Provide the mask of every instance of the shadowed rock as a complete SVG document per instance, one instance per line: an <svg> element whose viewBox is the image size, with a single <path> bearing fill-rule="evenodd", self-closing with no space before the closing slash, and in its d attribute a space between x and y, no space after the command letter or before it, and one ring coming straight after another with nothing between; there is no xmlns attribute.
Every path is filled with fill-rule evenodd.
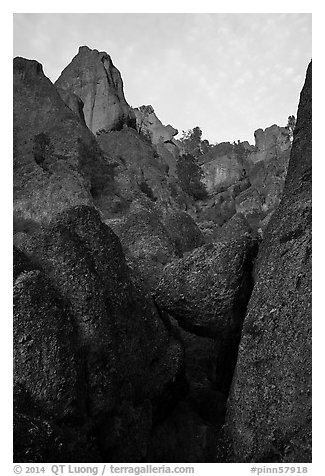
<svg viewBox="0 0 325 476"><path fill-rule="evenodd" d="M178 256L183 256L183 254L203 245L204 243L204 238L199 228L194 221L191 216L184 212L180 211L170 212L164 214L161 221L166 230L168 235L175 245Z"/></svg>
<svg viewBox="0 0 325 476"><path fill-rule="evenodd" d="M40 271L29 271L21 274L15 281L14 292L14 382L24 385L33 399L43 410L58 418L79 419L83 417L85 412L81 379L81 359L78 358L76 333L74 331L70 315L65 311L62 301Z"/></svg>
<svg viewBox="0 0 325 476"><path fill-rule="evenodd" d="M135 266L142 276L144 276L150 287L154 288L161 274L164 267L172 258L176 256L176 245L171 238L162 224L158 212L143 210L134 211L134 212L119 220L111 220L106 222L114 231L118 236L122 244L125 255L130 261L131 268Z"/></svg>
<svg viewBox="0 0 325 476"><path fill-rule="evenodd" d="M93 205L93 195L105 189L106 195L115 196L114 184L112 170L99 148L93 135L76 114L64 103L55 87L43 73L42 65L37 62L18 57L14 59L14 213L16 230L34 232L40 223L47 223L57 214L63 210L76 205Z"/></svg>
<svg viewBox="0 0 325 476"><path fill-rule="evenodd" d="M225 429L229 444L228 457L233 462L274 462L299 463L311 461L311 162L311 124L312 72L310 63L308 68L305 84L301 93L296 126L288 171L281 203L267 227L259 253L255 272L256 281L244 323L237 364L230 395Z"/></svg>
<svg viewBox="0 0 325 476"><path fill-rule="evenodd" d="M28 391L33 390L33 397L41 401L50 413L68 411L73 402L80 406L84 405L87 418L92 422L93 432L101 440L100 448L105 460L140 460L145 456L152 419L152 412L159 411L156 400L162 401L168 397L182 367L183 352L181 344L171 337L151 298L133 285L118 238L100 219L98 213L90 207L76 207L59 215L25 250L34 265L41 269L50 284L44 284L39 270L21 274L16 281L15 287L18 301L16 330L17 336L17 380L28 385ZM77 375L74 363L78 356L82 356L82 385L84 389L80 398L75 395L72 376ZM64 304L64 314L60 304L54 301L53 293L60 296ZM70 337L67 327L71 321L77 337ZM37 379L30 379L33 371L39 372ZM41 356L46 352L49 360L42 361ZM59 362L55 367L51 352ZM52 339L43 338L51 334ZM60 351L62 346L62 363ZM137 425L141 419L142 426Z"/></svg>
<svg viewBox="0 0 325 476"><path fill-rule="evenodd" d="M248 237L225 243L210 243L195 250L182 259L175 260L165 267L162 277L156 289L155 298L161 308L165 310L178 320L179 324L186 330L205 336L213 337L228 336L240 332L241 325L251 290L251 262L254 251L254 241Z"/></svg>

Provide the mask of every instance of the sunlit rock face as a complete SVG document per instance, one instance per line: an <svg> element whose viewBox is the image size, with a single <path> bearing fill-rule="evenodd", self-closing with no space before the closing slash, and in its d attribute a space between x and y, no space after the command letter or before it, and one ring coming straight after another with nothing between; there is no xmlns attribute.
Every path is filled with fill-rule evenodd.
<svg viewBox="0 0 325 476"><path fill-rule="evenodd" d="M222 157L217 157L209 162L202 165L203 174L203 178L202 180L206 187L208 193L211 193L219 191L223 188L225 189L234 183L239 181L243 176L243 169L240 165L235 157L226 155L220 156Z"/></svg>
<svg viewBox="0 0 325 476"><path fill-rule="evenodd" d="M280 127L274 124L263 131L263 129L259 129L255 131L254 135L255 139L255 150L249 157L250 161L254 163L258 162L262 160L267 160L279 155L283 152L291 148L290 134L289 129L285 127Z"/></svg>
<svg viewBox="0 0 325 476"><path fill-rule="evenodd" d="M169 124L166 126L162 123L155 113L154 108L150 105L146 106L145 105L134 109L136 120L137 130L148 137L154 145L157 145L158 143L171 141L174 136L178 134L178 130L174 128Z"/></svg>
<svg viewBox="0 0 325 476"><path fill-rule="evenodd" d="M89 129L94 133L104 130L108 131L113 130L120 130L124 124L135 128L135 117L132 110L125 100L123 89L123 82L120 73L113 63L109 55L105 52L100 52L96 49L92 50L85 46L81 46L77 54L70 63L63 71L55 84L57 87L75 94L83 101L84 105L83 111L86 123Z"/></svg>

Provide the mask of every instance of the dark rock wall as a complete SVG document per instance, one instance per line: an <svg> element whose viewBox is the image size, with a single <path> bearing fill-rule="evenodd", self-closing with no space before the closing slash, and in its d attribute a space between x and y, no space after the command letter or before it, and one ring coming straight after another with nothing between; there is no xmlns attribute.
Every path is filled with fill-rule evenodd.
<svg viewBox="0 0 325 476"><path fill-rule="evenodd" d="M232 460L238 462L311 462L311 193L312 141L311 117L312 105L312 71L310 63L300 99L296 126L288 171L281 203L268 225L259 253L255 273L255 284L244 323L237 364L228 405L226 432L230 438Z"/></svg>

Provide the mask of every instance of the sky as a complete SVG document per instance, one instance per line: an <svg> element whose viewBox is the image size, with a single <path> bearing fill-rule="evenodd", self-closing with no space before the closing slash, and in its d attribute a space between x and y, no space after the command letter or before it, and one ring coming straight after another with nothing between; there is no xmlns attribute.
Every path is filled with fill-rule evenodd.
<svg viewBox="0 0 325 476"><path fill-rule="evenodd" d="M14 55L36 60L42 63L45 74L53 83L78 51L79 46L86 45L93 49L107 52L122 75L126 100L133 107L151 104L163 124L170 124L181 132L199 126L203 132L203 137L212 143L239 140L254 143L254 131L259 128L265 129L273 124L285 126L289 115L296 113L307 67L312 55L311 46L311 13L84 13L15 13L14 18Z"/></svg>

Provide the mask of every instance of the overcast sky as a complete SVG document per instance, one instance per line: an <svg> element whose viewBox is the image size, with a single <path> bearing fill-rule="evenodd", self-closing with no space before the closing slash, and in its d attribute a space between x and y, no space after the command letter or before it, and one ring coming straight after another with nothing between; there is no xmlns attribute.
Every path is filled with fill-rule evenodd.
<svg viewBox="0 0 325 476"><path fill-rule="evenodd" d="M275 123L284 126L289 115L296 114L301 89L303 85L306 69L311 57L311 14L290 13L272 14L204 14L134 14L76 14L20 14L14 14L14 55L37 60L42 63L45 74L54 82L64 68L78 52L78 47L84 45L107 52L123 76L125 97L132 107L151 104L164 124L170 123L180 131L199 126L203 131L203 137L212 142L247 140L254 144L253 132L258 128L265 128Z"/></svg>

